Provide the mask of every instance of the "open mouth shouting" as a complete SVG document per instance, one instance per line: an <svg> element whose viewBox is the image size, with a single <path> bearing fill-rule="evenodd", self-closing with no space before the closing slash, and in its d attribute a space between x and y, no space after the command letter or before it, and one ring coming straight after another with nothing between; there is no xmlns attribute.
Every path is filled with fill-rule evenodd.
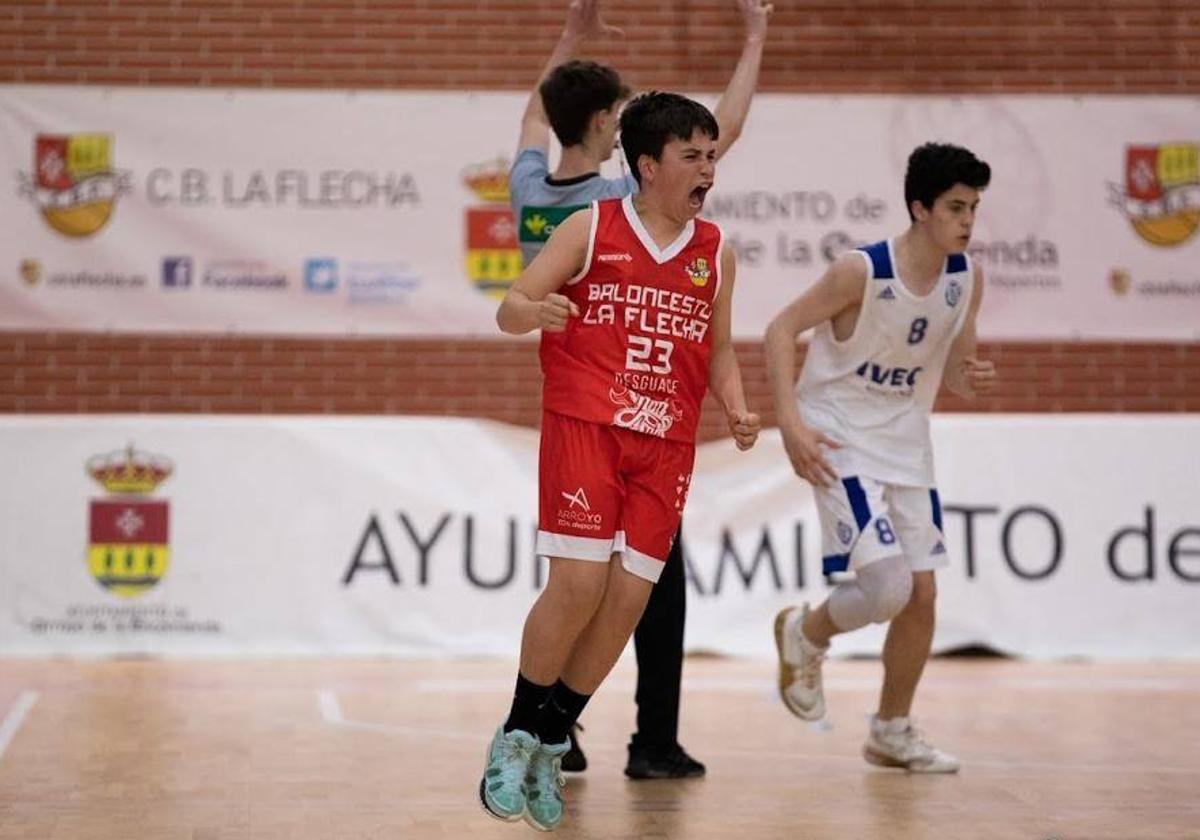
<svg viewBox="0 0 1200 840"><path fill-rule="evenodd" d="M688 197L689 205L693 211L698 212L703 206L707 194L712 186L712 182L699 185L690 192Z"/></svg>

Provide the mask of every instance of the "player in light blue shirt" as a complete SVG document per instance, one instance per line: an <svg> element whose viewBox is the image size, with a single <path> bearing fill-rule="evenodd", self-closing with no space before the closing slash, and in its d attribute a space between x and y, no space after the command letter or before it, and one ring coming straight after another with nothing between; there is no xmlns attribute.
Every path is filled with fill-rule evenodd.
<svg viewBox="0 0 1200 840"><path fill-rule="evenodd" d="M614 153L619 112L631 93L615 69L589 61L572 60L580 44L588 38L603 35L618 35L622 32L604 23L598 13L598 0L572 0L564 30L523 113L517 154L509 176L510 197L524 264L530 264L559 222L576 210L598 200L623 197L637 191L636 181L628 172L617 178L605 178L599 169ZM744 20L745 45L732 77L713 112L720 129L717 151L718 160L741 134L757 82L769 17L774 7L759 0L734 0ZM556 168L550 172L548 150L552 130L563 148Z"/></svg>

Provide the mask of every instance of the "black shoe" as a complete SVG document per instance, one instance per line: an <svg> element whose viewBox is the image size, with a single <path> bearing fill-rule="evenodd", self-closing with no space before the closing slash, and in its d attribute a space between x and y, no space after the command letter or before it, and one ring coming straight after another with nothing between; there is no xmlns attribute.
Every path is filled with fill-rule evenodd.
<svg viewBox="0 0 1200 840"><path fill-rule="evenodd" d="M562 756L560 766L562 771L577 773L585 771L587 767L587 759L580 747L578 733L584 729L577 723L572 725L570 732L570 749Z"/></svg>
<svg viewBox="0 0 1200 840"><path fill-rule="evenodd" d="M703 777L706 772L705 766L691 757L677 742L665 748L649 748L632 744L628 747L629 757L624 773L631 779L678 779Z"/></svg>

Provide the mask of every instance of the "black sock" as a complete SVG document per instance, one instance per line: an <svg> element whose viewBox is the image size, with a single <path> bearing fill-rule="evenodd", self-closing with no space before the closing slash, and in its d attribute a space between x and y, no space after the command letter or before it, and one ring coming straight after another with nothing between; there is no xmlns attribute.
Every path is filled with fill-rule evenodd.
<svg viewBox="0 0 1200 840"><path fill-rule="evenodd" d="M591 695L579 694L568 687L560 678L554 685L538 719L536 733L542 743L557 745L567 740L570 728L577 720L590 699Z"/></svg>
<svg viewBox="0 0 1200 840"><path fill-rule="evenodd" d="M550 696L553 686L544 686L533 683L518 673L513 700L509 715L504 725L505 734L517 729L534 734L540 712Z"/></svg>

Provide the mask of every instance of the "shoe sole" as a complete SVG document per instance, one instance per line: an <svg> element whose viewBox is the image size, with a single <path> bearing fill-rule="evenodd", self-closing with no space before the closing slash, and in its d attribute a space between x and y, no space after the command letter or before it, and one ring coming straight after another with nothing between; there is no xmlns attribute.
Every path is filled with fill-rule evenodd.
<svg viewBox="0 0 1200 840"><path fill-rule="evenodd" d="M629 780L638 781L665 780L663 779L676 780L702 778L706 775L704 772L679 774L661 773L631 774L627 769L624 774Z"/></svg>
<svg viewBox="0 0 1200 840"><path fill-rule="evenodd" d="M479 798L481 806L488 815L497 820L507 822L516 822L521 820L525 816L526 808L520 813L510 816L505 816L493 810L488 804L486 794L486 775L481 778L479 789ZM485 755L485 767L490 758L491 745L490 742Z"/></svg>
<svg viewBox="0 0 1200 840"><path fill-rule="evenodd" d="M817 721L824 717L825 709L818 708L805 709L794 702L787 692L787 688L795 681L795 667L786 661L784 653L784 634L787 617L792 608L785 608L776 615L774 625L774 634L777 651L778 669L778 689L781 700L785 706L794 716L807 721Z"/></svg>
<svg viewBox="0 0 1200 840"><path fill-rule="evenodd" d="M481 806L485 813L497 820L510 823L519 821L525 816L525 812L520 813L513 816L505 816L495 811L488 805L486 797L486 778L481 778L479 790L479 797Z"/></svg>
<svg viewBox="0 0 1200 840"><path fill-rule="evenodd" d="M548 832L556 830L562 822L557 823L552 826L545 826L535 821L531 816L527 809L524 815L525 822L532 828L544 832Z"/></svg>
<svg viewBox="0 0 1200 840"><path fill-rule="evenodd" d="M866 761L873 765L888 768L902 769L908 772L915 773L940 774L951 774L959 772L957 767L943 769L923 768L916 766L912 766L889 755L874 749L869 745L864 745L863 756Z"/></svg>
<svg viewBox="0 0 1200 840"><path fill-rule="evenodd" d="M525 822L531 827L539 831L548 832L557 829L561 823L562 818L557 822L552 825L547 825L540 823L534 818L532 813L529 809L527 803L523 816ZM564 816L565 814L565 803L564 805Z"/></svg>

